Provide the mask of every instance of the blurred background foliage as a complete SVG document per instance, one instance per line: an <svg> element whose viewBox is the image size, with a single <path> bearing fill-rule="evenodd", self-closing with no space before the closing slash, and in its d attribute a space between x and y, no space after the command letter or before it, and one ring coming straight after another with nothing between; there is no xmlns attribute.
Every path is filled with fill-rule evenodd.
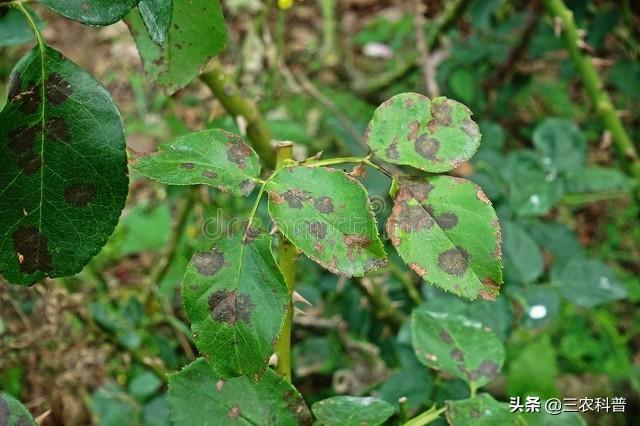
<svg viewBox="0 0 640 426"><path fill-rule="evenodd" d="M505 285L497 301L466 302L423 283L395 257L389 266L357 282L335 277L304 258L299 258L298 291L313 304L294 320L294 382L310 403L335 394L376 395L394 404L404 395L415 414L436 403L469 396L465 383L425 369L413 355L406 318L413 307L463 314L493 328L507 346L507 360L501 375L486 388L500 401L512 396L571 397L627 397L627 414L585 415L589 425L632 425L640 415L640 211L637 183L626 174L627 165L616 156L611 137L595 114L556 27L537 1L471 0L425 51L416 42L417 34L430 41L448 2L428 0L424 20L416 20L415 2L396 0L320 0L292 1L227 0L223 2L231 36L221 59L246 97L256 102L276 139L294 141L297 159L323 151L332 157L364 154L363 133L376 105L393 94L410 91L444 95L469 105L484 134L478 155L453 173L479 182L492 200L502 222ZM133 173L129 201L117 230L105 248L80 275L24 289L0 284L0 389L21 399L35 415L51 410L45 425L168 425L165 372L178 370L196 356L178 290L184 268L194 250L208 245L215 236L237 225L254 203L204 188L189 189L157 185ZM242 133L247 123L233 121L204 85L197 81L172 97L166 97L142 73L133 42L124 23L100 29L87 28L37 8L44 34L53 46L90 71L108 87L122 111L131 151L152 152L156 144L197 129L218 127ZM633 142L640 139L640 4L631 0L567 0L584 35L582 50L591 55ZM0 48L0 104L4 103L9 70L28 46L31 35L26 29ZM388 180L372 171L365 178L380 220L389 213ZM13 11L0 20L0 29L25 25Z"/></svg>

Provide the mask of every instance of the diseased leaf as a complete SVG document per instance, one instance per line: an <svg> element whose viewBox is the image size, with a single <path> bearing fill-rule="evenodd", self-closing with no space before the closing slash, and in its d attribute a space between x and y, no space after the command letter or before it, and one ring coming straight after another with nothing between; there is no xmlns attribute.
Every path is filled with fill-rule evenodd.
<svg viewBox="0 0 640 426"><path fill-rule="evenodd" d="M259 382L253 383L246 377L224 379L214 373L205 360L201 358L193 362L179 372L169 375L169 402L172 424L176 426L216 426L237 425L310 426L312 422L311 414L299 392L293 387L271 370L267 370Z"/></svg>
<svg viewBox="0 0 640 426"><path fill-rule="evenodd" d="M38 0L40 3L54 11L70 19L89 25L93 25L104 26L112 24L123 18L131 9L135 7L139 0Z"/></svg>
<svg viewBox="0 0 640 426"><path fill-rule="evenodd" d="M227 36L226 27L219 0L173 0L173 10L170 28L163 45L159 46L154 42L147 31L139 13L130 13L125 20L129 26L143 61L145 73L156 81L168 94L172 94L186 85L196 78L210 59L222 50L225 45Z"/></svg>
<svg viewBox="0 0 640 426"><path fill-rule="evenodd" d="M28 23L25 18L19 10L11 8L9 9L0 7L0 12L4 10L7 13L3 16L0 16L0 47L16 45L27 43L33 40L33 33ZM38 27L42 27L43 23L39 16L31 10L28 10Z"/></svg>
<svg viewBox="0 0 640 426"><path fill-rule="evenodd" d="M29 411L17 400L7 393L0 392L0 426L36 426L36 423Z"/></svg>
<svg viewBox="0 0 640 426"><path fill-rule="evenodd" d="M533 283L544 272L544 262L540 248L529 234L521 227L515 223L504 221L502 225L504 241L503 245L505 257L505 277L507 281L514 281L518 283Z"/></svg>
<svg viewBox="0 0 640 426"><path fill-rule="evenodd" d="M387 402L376 398L370 397L337 396L322 400L313 404L312 409L313 413L322 425L327 426L358 426L362 425L373 426L381 425L394 414L394 406Z"/></svg>
<svg viewBox="0 0 640 426"><path fill-rule="evenodd" d="M454 315L417 308L412 313L411 324L412 341L417 358L425 365L431 368L437 369L464 380L473 388L478 388L490 382L499 373L505 358L505 352L502 342L492 330L478 322L459 315Z"/></svg>
<svg viewBox="0 0 640 426"><path fill-rule="evenodd" d="M138 7L141 17L147 29L150 38L158 45L163 45L167 38L171 23L173 7L173 0L140 0Z"/></svg>
<svg viewBox="0 0 640 426"><path fill-rule="evenodd" d="M391 163L411 166L429 172L445 172L453 169L472 157L478 148L480 141L480 134L478 126L471 118L470 109L458 102L441 96L432 100L415 93L404 93L395 96L383 103L375 112L366 133L367 142L377 156Z"/></svg>
<svg viewBox="0 0 640 426"><path fill-rule="evenodd" d="M256 153L238 136L222 130L214 129L197 132L183 136L170 143L161 144L157 153L139 158L133 167L145 176L169 185L183 185L206 184L239 196L245 196L251 193L256 185L256 181L260 173L260 161Z"/></svg>
<svg viewBox="0 0 640 426"><path fill-rule="evenodd" d="M272 179L267 182L266 189L269 194L269 212L283 234L310 258L333 273L350 277L364 275L367 271L386 264L386 257L367 195L366 190L359 182L345 173L334 169L303 167L291 167L281 171Z"/></svg>
<svg viewBox="0 0 640 426"><path fill-rule="evenodd" d="M565 172L580 169L586 161L587 146L584 137L579 129L575 124L568 120L559 118L548 118L536 127L533 134L533 142L535 146L543 155L543 164L550 169L559 172Z"/></svg>
<svg viewBox="0 0 640 426"><path fill-rule="evenodd" d="M479 186L468 180L446 176L430 176L425 178L402 177L398 179L395 190L393 211L386 223L387 234L403 260L426 281L452 293L471 299L481 296L486 299L494 299L502 282L501 244L499 223L492 205Z"/></svg>
<svg viewBox="0 0 640 426"><path fill-rule="evenodd" d="M51 48L44 46L32 48L13 69L9 91L9 101L0 114L0 158L4 159L0 173L0 271L8 281L18 284L32 284L46 277L58 277L76 274L99 251L113 231L125 202L128 188L127 163L123 127L119 113L108 92L86 72Z"/></svg>
<svg viewBox="0 0 640 426"><path fill-rule="evenodd" d="M194 254L185 274L182 291L185 310L191 322L196 345L217 373L225 377L245 375L257 380L264 371L284 321L290 299L284 279L272 255L269 235L252 227L245 236L240 234L221 241L208 251Z"/></svg>
<svg viewBox="0 0 640 426"><path fill-rule="evenodd" d="M475 397L464 400L452 401L447 401L445 415L450 426L493 426L497 425L506 426L525 426L526 424L518 413L512 413L506 404L497 401L489 394L484 393Z"/></svg>
<svg viewBox="0 0 640 426"><path fill-rule="evenodd" d="M553 269L552 276L554 283L558 286L563 297L578 306L591 307L612 302L616 300L624 299L627 295L626 287L618 278L613 270L604 263L596 259L575 258L563 266Z"/></svg>

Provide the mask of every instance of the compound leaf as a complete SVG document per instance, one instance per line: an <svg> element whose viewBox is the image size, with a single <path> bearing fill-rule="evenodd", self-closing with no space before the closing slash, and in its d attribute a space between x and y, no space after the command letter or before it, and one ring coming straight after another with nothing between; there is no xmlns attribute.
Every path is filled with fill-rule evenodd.
<svg viewBox="0 0 640 426"><path fill-rule="evenodd" d="M386 224L387 234L403 260L426 281L460 296L472 299L480 296L486 299L495 299L502 281L501 246L500 228L497 217L491 203L479 186L468 180L443 175L418 178L401 177L396 181L393 210Z"/></svg>
<svg viewBox="0 0 640 426"><path fill-rule="evenodd" d="M163 45L167 38L171 23L173 7L173 0L140 0L138 7L141 17L147 29L149 35L153 42L159 45Z"/></svg>
<svg viewBox="0 0 640 426"><path fill-rule="evenodd" d="M431 311L419 308L413 311L411 319L412 342L417 357L424 365L444 372L464 380L473 388L477 388L486 384L496 377L502 367L505 357L504 345L492 330L478 322L463 316Z"/></svg>
<svg viewBox="0 0 640 426"><path fill-rule="evenodd" d="M0 425L5 426L36 426L36 423L29 411L17 400L7 393L0 392Z"/></svg>
<svg viewBox="0 0 640 426"><path fill-rule="evenodd" d="M324 168L300 167L290 167L280 172L265 185L269 195L269 212L283 234L310 258L333 273L348 276L362 276L368 271L386 263L386 257L366 191L360 183L342 171Z"/></svg>
<svg viewBox="0 0 640 426"><path fill-rule="evenodd" d="M164 44L159 47L151 38L139 13L130 13L125 20L129 26L144 64L145 73L156 81L168 94L172 94L186 85L198 76L208 61L223 49L227 38L226 28L219 0L173 0L172 22Z"/></svg>
<svg viewBox="0 0 640 426"><path fill-rule="evenodd" d="M513 426L525 426L526 424L519 414L511 412L506 404L497 401L489 394L484 393L475 397L463 400L451 401L447 401L445 415L450 426L492 426L496 425Z"/></svg>
<svg viewBox="0 0 640 426"><path fill-rule="evenodd" d="M43 45L32 49L18 63L12 73L7 104L0 114L0 157L4 162L0 172L0 271L8 281L18 284L32 284L46 277L58 277L76 274L99 251L113 231L125 202L128 188L127 163L123 125L118 110L106 89L89 74L51 48Z"/></svg>
<svg viewBox="0 0 640 426"><path fill-rule="evenodd" d="M89 25L105 26L115 23L124 17L131 9L135 7L139 0L37 0L42 4L55 12L68 18Z"/></svg>
<svg viewBox="0 0 640 426"><path fill-rule="evenodd" d="M179 372L169 375L169 405L172 424L179 426L192 426L259 425L308 426L312 424L311 414L302 397L294 387L271 370L267 370L259 382L254 383L245 376L224 380L212 370L205 360L201 358L193 362Z"/></svg>
<svg viewBox="0 0 640 426"><path fill-rule="evenodd" d="M383 103L375 112L366 133L367 143L378 157L391 163L411 166L429 172L444 172L452 170L473 156L480 144L480 132L478 126L471 118L471 112L467 107L456 101L441 96L432 100L416 93L404 93L395 96Z"/></svg>
<svg viewBox="0 0 640 426"><path fill-rule="evenodd" d="M386 401L371 397L336 396L322 400L313 404L312 409L313 413L323 426L358 426L362 425L373 426L381 425L394 414L394 406Z"/></svg>
<svg viewBox="0 0 640 426"><path fill-rule="evenodd" d="M221 241L208 251L194 254L185 274L182 291L185 310L191 322L196 346L205 356L216 372L226 377L245 375L257 380L265 369L282 326L289 306L289 294L283 277L272 255L269 235L252 227L245 235L239 234Z"/></svg>
<svg viewBox="0 0 640 426"><path fill-rule="evenodd" d="M194 133L181 137L172 142L160 145L157 153L139 158L134 166L141 174L163 183L173 185L183 185L206 184L239 196L246 196L253 191L260 173L260 161L256 153L238 136L222 130L214 129Z"/></svg>

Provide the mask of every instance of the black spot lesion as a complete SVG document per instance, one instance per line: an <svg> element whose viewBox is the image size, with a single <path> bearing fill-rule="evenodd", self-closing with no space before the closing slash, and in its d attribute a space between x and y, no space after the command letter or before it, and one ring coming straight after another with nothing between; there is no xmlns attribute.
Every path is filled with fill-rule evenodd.
<svg viewBox="0 0 640 426"><path fill-rule="evenodd" d="M423 134L418 137L415 142L415 149L417 153L426 159L431 160L435 159L436 155L440 148L440 142L433 137L427 134Z"/></svg>
<svg viewBox="0 0 640 426"><path fill-rule="evenodd" d="M70 139L70 133L67 121L61 117L53 117L46 122L45 127L45 133L48 138L61 142L65 143L69 143Z"/></svg>
<svg viewBox="0 0 640 426"><path fill-rule="evenodd" d="M197 270L201 275L212 276L216 274L224 265L224 255L216 248L214 248L207 252L200 252L195 254L192 261Z"/></svg>
<svg viewBox="0 0 640 426"><path fill-rule="evenodd" d="M73 91L71 84L63 77L57 73L52 73L45 81L45 92L47 101L54 106L58 106L60 105L69 98Z"/></svg>
<svg viewBox="0 0 640 426"><path fill-rule="evenodd" d="M185 162L180 164L183 169L189 170L194 168L195 166L195 164L190 162Z"/></svg>
<svg viewBox="0 0 640 426"><path fill-rule="evenodd" d="M64 197L67 203L75 207L81 208L85 207L96 198L97 192L97 188L94 184L76 183L78 184L73 184L67 187L64 192Z"/></svg>
<svg viewBox="0 0 640 426"><path fill-rule="evenodd" d="M247 164L247 160L251 157L252 151L250 147L240 140L235 138L230 137L227 142L226 149L227 159L231 162L237 164L239 168L244 169Z"/></svg>
<svg viewBox="0 0 640 426"><path fill-rule="evenodd" d="M331 198L327 196L321 196L317 198L316 198L314 202L314 206L319 212L327 214L328 213L332 213L334 210L334 206Z"/></svg>
<svg viewBox="0 0 640 426"><path fill-rule="evenodd" d="M48 246L48 240L46 236L40 232L36 226L32 225L26 225L20 227L13 235L14 248L20 264L20 270L25 273L34 273L40 271L46 273L50 273L53 269L53 261Z"/></svg>
<svg viewBox="0 0 640 426"><path fill-rule="evenodd" d="M438 266L445 272L451 275L460 277L464 275L469 265L469 254L463 247L456 247L441 253L438 257Z"/></svg>
<svg viewBox="0 0 640 426"><path fill-rule="evenodd" d="M313 221L308 223L308 231L311 236L315 239L320 240L325 238L327 231L327 227L325 223L317 222L318 221Z"/></svg>
<svg viewBox="0 0 640 426"><path fill-rule="evenodd" d="M210 312L214 321L222 322L233 326L237 321L241 321L247 324L251 324L251 316L255 305L249 295L229 290L218 290L209 295L208 303Z"/></svg>

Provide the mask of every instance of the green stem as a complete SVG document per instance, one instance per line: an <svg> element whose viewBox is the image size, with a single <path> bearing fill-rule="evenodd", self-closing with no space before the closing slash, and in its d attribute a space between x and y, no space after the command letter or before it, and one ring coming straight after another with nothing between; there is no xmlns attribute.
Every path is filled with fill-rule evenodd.
<svg viewBox="0 0 640 426"><path fill-rule="evenodd" d="M290 383L292 379L291 362L291 338L293 318L293 308L292 297L295 286L296 264L297 251L294 245L286 239L282 233L280 233L280 245L278 249L278 264L284 276L289 292L289 305L284 324L278 339L275 349L278 361L276 371ZM276 147L277 169L279 170L285 166L286 162L292 159L293 155L293 145L290 143L281 143Z"/></svg>
<svg viewBox="0 0 640 426"><path fill-rule="evenodd" d="M379 171L383 174L391 178L393 177L393 173L392 173L381 166L375 163L371 160L372 154L367 155L369 156L363 157L340 157L323 160L306 160L300 164L308 167L322 167L326 166L343 164L348 163L363 163Z"/></svg>
<svg viewBox="0 0 640 426"><path fill-rule="evenodd" d="M550 15L561 22L563 36L575 67L582 80L593 106L611 135L616 145L620 155L630 161L629 170L636 179L640 180L640 157L615 110L611 100L590 57L582 52L580 46L582 42L571 11L567 7L562 0L543 0Z"/></svg>
<svg viewBox="0 0 640 426"><path fill-rule="evenodd" d="M214 60L209 65L206 70L200 77L203 82L207 85L229 114L235 118L242 117L247 122L247 135L253 147L261 158L269 168L275 167L275 157L271 145L273 139L272 134L266 124L257 107L254 103L242 96L239 89L230 75L226 73L222 64L218 61Z"/></svg>
<svg viewBox="0 0 640 426"><path fill-rule="evenodd" d="M395 308L392 300L382 287L383 286L376 285L373 281L369 281L370 285L365 284L364 280L368 280L365 278L353 278L354 282L361 292L364 295L376 316L383 322L387 324L394 332L399 330L405 318L402 312Z"/></svg>
<svg viewBox="0 0 640 426"><path fill-rule="evenodd" d="M404 422L404 426L422 426L430 423L438 419L442 413L446 411L445 406L439 409L435 409L435 406L428 410L424 412L412 419L405 423Z"/></svg>

